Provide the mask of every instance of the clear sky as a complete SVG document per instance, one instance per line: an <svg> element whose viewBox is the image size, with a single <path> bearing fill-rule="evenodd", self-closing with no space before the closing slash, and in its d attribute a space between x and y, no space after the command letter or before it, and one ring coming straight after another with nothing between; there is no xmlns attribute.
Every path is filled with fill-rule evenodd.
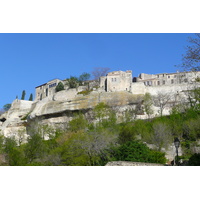
<svg viewBox="0 0 200 200"><path fill-rule="evenodd" d="M22 91L26 90L26 95L25 99L27 100L32 92L35 98L35 87L48 81L55 78L64 79L73 76L78 76L84 72L91 73L95 67L109 67L110 71L125 70L133 70L133 76L137 76L141 73L151 73L149 74L168 72L176 72L175 64L176 65L181 63L182 56L185 52L185 47L189 44L187 40L189 36L193 36L195 34L173 33L146 33L142 34L138 33L77 33L39 33L7 34L2 33L0 36L0 59L1 79L0 92L1 90L0 103L0 109L4 105L13 101L17 95L21 98Z"/></svg>

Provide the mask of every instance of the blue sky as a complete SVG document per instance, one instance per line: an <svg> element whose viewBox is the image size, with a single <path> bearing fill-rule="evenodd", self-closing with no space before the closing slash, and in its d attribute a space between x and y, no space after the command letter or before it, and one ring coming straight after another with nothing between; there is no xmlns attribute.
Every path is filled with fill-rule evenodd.
<svg viewBox="0 0 200 200"><path fill-rule="evenodd" d="M193 36L195 34L175 33L146 33L142 34L138 33L89 33L91 34L83 33L42 33L38 34L32 33L14 34L16 33L4 34L0 34L0 59L1 79L0 92L1 90L0 103L0 109L7 103L11 103L17 97L21 98L22 91L26 89L26 98L27 100L32 92L35 97L35 87L48 81L55 78L64 79L71 76L69 75L78 76L84 72L91 73L95 67L109 67L110 71L123 70L133 70L133 76L137 76L141 73L151 73L174 72L177 70L176 65L181 63L182 56L185 52L185 47L189 44L187 40L189 36Z"/></svg>

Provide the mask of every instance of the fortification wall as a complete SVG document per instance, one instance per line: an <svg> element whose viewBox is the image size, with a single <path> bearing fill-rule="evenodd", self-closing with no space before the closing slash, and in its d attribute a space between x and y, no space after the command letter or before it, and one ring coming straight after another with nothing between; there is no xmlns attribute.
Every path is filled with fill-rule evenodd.
<svg viewBox="0 0 200 200"><path fill-rule="evenodd" d="M175 94L180 93L184 91L190 90L194 88L194 85L190 84L176 84L174 85L170 85L154 86L146 86L146 92L150 93L152 95L157 95L159 93L164 93Z"/></svg>
<svg viewBox="0 0 200 200"><path fill-rule="evenodd" d="M144 95L146 92L146 88L147 88L144 84L143 82L134 82L133 84L132 82L131 89L131 93L134 94L140 94Z"/></svg>

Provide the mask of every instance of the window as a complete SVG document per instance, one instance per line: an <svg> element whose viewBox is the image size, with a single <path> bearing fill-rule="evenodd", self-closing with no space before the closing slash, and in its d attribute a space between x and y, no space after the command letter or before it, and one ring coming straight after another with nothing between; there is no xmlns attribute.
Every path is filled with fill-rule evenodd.
<svg viewBox="0 0 200 200"><path fill-rule="evenodd" d="M49 88L57 86L56 85L56 83L52 83L54 84L49 85Z"/></svg>
<svg viewBox="0 0 200 200"><path fill-rule="evenodd" d="M174 78L176 78L176 75L174 75Z"/></svg>
<svg viewBox="0 0 200 200"><path fill-rule="evenodd" d="M160 81L159 82L158 80L157 85L160 85Z"/></svg>
<svg viewBox="0 0 200 200"><path fill-rule="evenodd" d="M163 80L163 86L165 84L165 80Z"/></svg>
<svg viewBox="0 0 200 200"><path fill-rule="evenodd" d="M173 78L171 81L171 84L175 83L174 82Z"/></svg>
<svg viewBox="0 0 200 200"><path fill-rule="evenodd" d="M170 76L167 77L170 78Z"/></svg>
<svg viewBox="0 0 200 200"><path fill-rule="evenodd" d="M112 78L112 82L116 82L118 80L116 78Z"/></svg>

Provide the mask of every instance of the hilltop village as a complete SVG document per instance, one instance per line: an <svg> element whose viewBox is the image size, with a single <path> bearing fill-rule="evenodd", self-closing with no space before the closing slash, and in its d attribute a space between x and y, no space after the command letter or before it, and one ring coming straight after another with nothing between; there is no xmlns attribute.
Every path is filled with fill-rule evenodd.
<svg viewBox="0 0 200 200"><path fill-rule="evenodd" d="M105 76L100 77L98 80L90 81L85 81L82 85L75 88L71 88L66 84L66 80L55 79L35 87L35 97L34 101L30 101L15 99L9 111L1 115L0 120L0 128L5 135L10 135L13 124L21 124L21 120L25 115L29 115L30 120L36 117L44 116L57 113L61 113L67 110L74 110L91 109L100 102L103 102L112 107L120 107L122 112L127 109L135 107L138 103L142 104L142 96L148 93L152 96L168 99L165 106L162 111L162 115L168 115L172 106L179 102L188 102L188 93L199 85L198 79L200 78L200 72L181 72L171 73L149 74L142 73L137 77L133 77L131 69L126 71L116 71L110 72ZM159 103L154 102L153 109L153 113L150 117L154 117L160 114ZM60 82L64 85L64 89L56 93L56 87ZM138 118L144 119L148 117L145 112L142 112L135 117ZM54 119L49 121L53 123ZM164 99L159 100L164 101Z"/></svg>
<svg viewBox="0 0 200 200"><path fill-rule="evenodd" d="M199 87L200 72L181 72L171 73L149 74L142 73L137 77L133 77L131 69L126 71L116 71L110 72L96 80L83 82L83 83L75 88L70 88L66 80L55 79L35 87L35 97L34 101L30 101L15 99L12 104L10 109L0 116L0 132L6 137L10 138L14 137L16 140L21 141L23 131L23 141L25 142L29 136L32 126L31 124L49 125L53 127L66 128L77 112L81 111L89 122L96 123L92 111L98 104L102 102L112 108L119 123L126 117L127 111L131 113L131 119L147 119L157 117L155 116L169 115L171 110L175 105L179 104L187 106L188 102L192 100L192 92L194 89ZM172 145L167 153L167 159L172 160L174 155L174 148ZM152 104L144 100L146 95L152 98ZM62 83L64 88L60 91L56 91L57 86ZM151 107L151 109L147 110L147 106Z"/></svg>
<svg viewBox="0 0 200 200"><path fill-rule="evenodd" d="M65 85L65 89L69 91L66 94L66 96L73 96L73 94L75 98L76 93L86 90L90 90L92 89L96 91L103 92L114 92L125 91L129 92L133 94L144 94L148 92L153 95L160 91L165 93L168 92L174 92L175 94L180 93L185 91L195 84L197 79L200 78L200 72L181 72L171 73L149 74L142 73L137 77L133 77L131 69L126 71L116 71L108 73L106 76L102 76L99 80L95 81L90 81L87 86L80 86L76 88L76 92L72 92L69 87L66 86L66 80L55 79L50 81L35 88L35 101L40 101L46 98L52 97L56 92L55 88L60 81Z"/></svg>

